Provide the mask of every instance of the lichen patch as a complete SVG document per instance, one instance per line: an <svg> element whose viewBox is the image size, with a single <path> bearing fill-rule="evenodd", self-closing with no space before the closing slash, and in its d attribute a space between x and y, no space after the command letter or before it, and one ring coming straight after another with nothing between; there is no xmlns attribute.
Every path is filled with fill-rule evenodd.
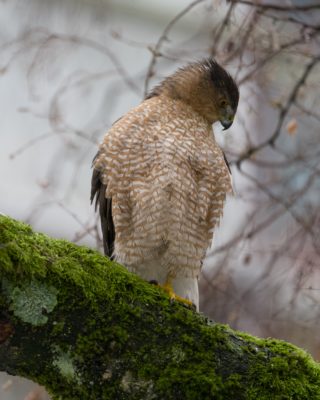
<svg viewBox="0 0 320 400"><path fill-rule="evenodd" d="M121 380L120 385L121 389L126 393L135 394L141 393L142 391L145 400L152 400L156 398L157 398L154 392L154 386L152 381L151 380L147 380L139 379L135 378L130 370L127 370L124 374Z"/></svg>
<svg viewBox="0 0 320 400"><path fill-rule="evenodd" d="M71 356L68 352L64 352L59 348L58 347L54 350L58 353L56 357L53 361L53 365L58 368L59 371L61 375L65 378L69 380L74 380L79 381L79 377L77 373Z"/></svg>
<svg viewBox="0 0 320 400"><path fill-rule="evenodd" d="M102 380L107 380L111 379L112 375L112 371L110 369L106 369L108 370L105 370L102 376Z"/></svg>
<svg viewBox="0 0 320 400"><path fill-rule="evenodd" d="M58 290L54 287L33 279L27 282L26 281L21 284L14 284L6 279L2 279L2 287L10 302L10 308L16 317L20 318L24 322L29 323L35 326L45 325L49 317L45 314L51 313L57 304L57 296Z"/></svg>

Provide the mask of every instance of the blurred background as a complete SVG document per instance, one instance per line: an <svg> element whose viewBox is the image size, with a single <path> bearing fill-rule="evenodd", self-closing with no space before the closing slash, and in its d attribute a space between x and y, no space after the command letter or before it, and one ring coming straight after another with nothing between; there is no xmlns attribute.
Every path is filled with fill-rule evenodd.
<svg viewBox="0 0 320 400"><path fill-rule="evenodd" d="M58 238L63 238L101 250L101 236L97 217L89 201L92 159L103 136L114 121L140 102L148 90L165 76L186 63L211 55L224 65L237 80L241 94L238 113L232 129L223 134L219 125L213 126L216 138L224 149L231 165L235 194L226 204L225 213L207 256L200 281L201 311L215 320L258 336L282 338L308 350L316 359L320 359L320 260L320 2L299 0L272 1L234 0L163 0L159 1L137 0L2 0L0 6L0 212L29 223L37 230ZM0 400L43 400L48 398L45 392L28 381L1 373L0 378Z"/></svg>

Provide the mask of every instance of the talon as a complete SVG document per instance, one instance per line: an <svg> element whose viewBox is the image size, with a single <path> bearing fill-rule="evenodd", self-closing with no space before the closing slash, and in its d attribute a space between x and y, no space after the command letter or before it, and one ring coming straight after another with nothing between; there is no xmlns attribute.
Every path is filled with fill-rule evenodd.
<svg viewBox="0 0 320 400"><path fill-rule="evenodd" d="M195 308L195 305L189 300L177 295L174 291L171 284L171 279L170 281L169 277L164 285L157 285L161 288L169 295L170 299L170 301L177 301L193 309Z"/></svg>

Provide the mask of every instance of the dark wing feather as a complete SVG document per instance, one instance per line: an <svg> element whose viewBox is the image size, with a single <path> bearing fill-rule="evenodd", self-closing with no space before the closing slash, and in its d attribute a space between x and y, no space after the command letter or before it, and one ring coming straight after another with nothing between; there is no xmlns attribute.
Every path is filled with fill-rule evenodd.
<svg viewBox="0 0 320 400"><path fill-rule="evenodd" d="M94 168L93 171L91 183L91 204L95 199L95 211L99 207L100 216L101 222L101 226L103 237L104 252L108 257L112 258L114 248L115 234L115 230L112 215L112 198L105 198L106 189L106 185L102 183L101 176L101 171ZM94 159L95 160L98 155L97 153Z"/></svg>
<svg viewBox="0 0 320 400"><path fill-rule="evenodd" d="M229 171L230 175L232 174L229 162L228 161L224 152L223 153L224 160Z"/></svg>

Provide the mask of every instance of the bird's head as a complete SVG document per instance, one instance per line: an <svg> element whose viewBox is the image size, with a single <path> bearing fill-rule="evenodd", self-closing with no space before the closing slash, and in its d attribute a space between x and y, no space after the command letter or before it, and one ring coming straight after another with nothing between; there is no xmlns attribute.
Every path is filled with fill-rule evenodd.
<svg viewBox="0 0 320 400"><path fill-rule="evenodd" d="M222 130L225 130L229 128L232 124L236 113L237 108L237 104L235 105L232 100L228 94L229 93L224 93L220 98L217 103L217 109L218 119L222 125L224 129Z"/></svg>
<svg viewBox="0 0 320 400"><path fill-rule="evenodd" d="M214 60L210 58L197 62L191 63L182 68L178 69L175 73L167 78L150 93L147 98L163 94L174 99L181 100L189 105L206 119L211 124L218 121L222 124L225 130L229 128L232 124L236 113L239 99L239 91L236 83L229 73Z"/></svg>
<svg viewBox="0 0 320 400"><path fill-rule="evenodd" d="M207 59L199 63L199 67L202 72L199 84L202 89L203 93L206 93L206 103L203 107L205 117L211 122L221 121L220 122L226 131L232 124L236 113L239 99L239 91L237 85L231 75L215 61L212 59Z"/></svg>

